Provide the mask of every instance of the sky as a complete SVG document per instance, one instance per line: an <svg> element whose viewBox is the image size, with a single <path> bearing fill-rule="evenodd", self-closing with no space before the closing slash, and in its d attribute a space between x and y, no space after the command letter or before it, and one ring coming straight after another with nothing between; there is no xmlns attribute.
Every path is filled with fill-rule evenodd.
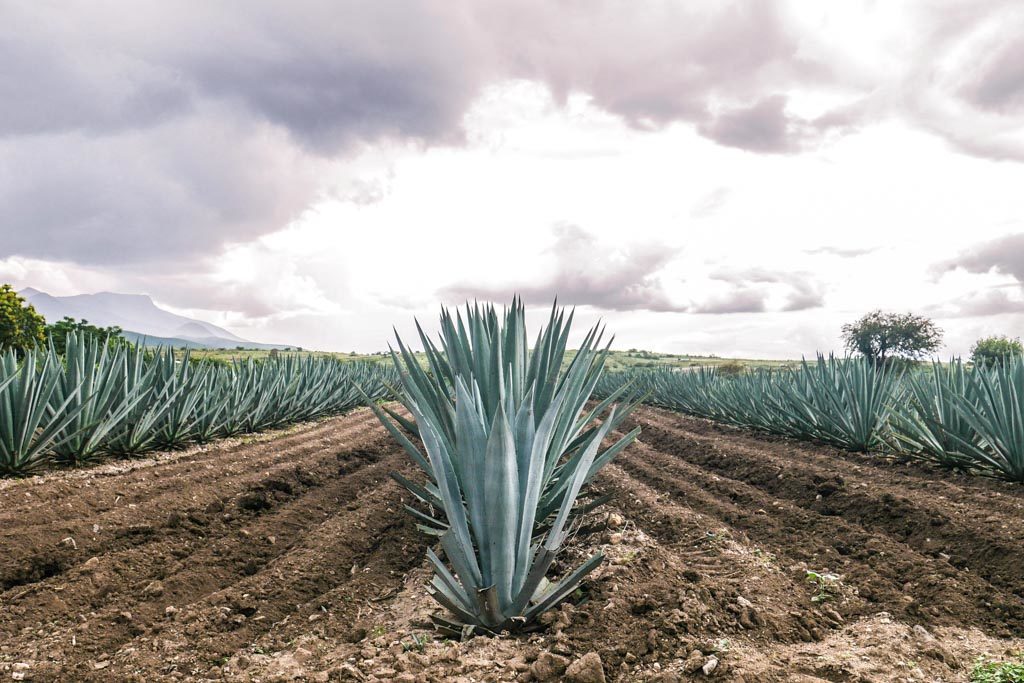
<svg viewBox="0 0 1024 683"><path fill-rule="evenodd" d="M0 281L62 295L106 291L149 294L164 308L219 324L250 340L342 351L383 351L394 333L411 334L415 317L431 328L441 306L522 296L537 323L554 300L576 307L581 329L601 319L621 348L786 359L841 349L840 327L873 309L930 315L946 333L940 356L965 355L980 335L1024 336L1024 40L1024 4L1016 1L861 2L449 0L396 2L217 0L206 2L0 0Z"/></svg>

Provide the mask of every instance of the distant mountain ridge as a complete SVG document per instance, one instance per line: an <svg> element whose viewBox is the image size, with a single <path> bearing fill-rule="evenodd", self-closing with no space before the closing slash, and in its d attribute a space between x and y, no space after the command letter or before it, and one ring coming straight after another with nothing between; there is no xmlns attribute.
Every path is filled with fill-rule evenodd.
<svg viewBox="0 0 1024 683"><path fill-rule="evenodd" d="M30 287L18 293L51 323L69 317L102 327L119 326L131 341L144 341L145 344L194 348L234 348L239 346L263 349L289 347L281 344L267 344L248 341L220 327L204 321L175 314L161 308L147 295L105 292L67 296L54 296Z"/></svg>

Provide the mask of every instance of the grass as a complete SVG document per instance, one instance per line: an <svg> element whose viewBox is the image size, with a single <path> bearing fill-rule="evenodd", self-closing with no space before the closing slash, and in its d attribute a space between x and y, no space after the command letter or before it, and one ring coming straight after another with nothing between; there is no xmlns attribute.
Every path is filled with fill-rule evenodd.
<svg viewBox="0 0 1024 683"><path fill-rule="evenodd" d="M1016 662L1003 662L979 660L972 670L969 679L970 683L1024 683L1024 658L1018 657Z"/></svg>

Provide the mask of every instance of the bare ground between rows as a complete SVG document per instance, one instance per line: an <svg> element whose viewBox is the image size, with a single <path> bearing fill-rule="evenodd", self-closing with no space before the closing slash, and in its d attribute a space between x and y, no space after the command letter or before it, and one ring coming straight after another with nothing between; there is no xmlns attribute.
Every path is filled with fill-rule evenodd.
<svg viewBox="0 0 1024 683"><path fill-rule="evenodd" d="M405 456L365 411L249 443L220 444L203 452L155 458L122 471L62 473L2 488L4 544L29 544L38 533L44 541L0 564L9 577L53 544L66 559L52 575L19 581L0 594L0 678L22 673L26 680L254 680L469 681L560 679L571 662L593 652L607 680L867 681L960 679L975 656L1024 649L1013 581L952 564L851 506L821 510L805 487L837 453L752 437L725 449L716 432L676 422L677 416L643 409L637 419L649 432L600 475L595 488L615 494L614 504L590 520L599 531L575 540L558 564L564 572L601 547L609 557L573 604L551 614L546 630L528 637L442 641L423 626L433 606L422 590L428 574L421 560L427 543L401 509L403 492L385 475L394 468L413 474ZM919 495L926 510L927 471L903 472L841 459L835 467L847 483L869 482L877 495ZM968 482L962 504L968 512L993 491L1003 496L992 514L1012 521L1014 492ZM805 571L832 569L843 577L825 602L814 602ZM102 515L101 533L86 535L79 552L61 545L64 529L91 530L90 516ZM787 456L794 483L780 489L760 475ZM1003 539L989 523L977 527L976 549ZM954 490L933 474L943 496ZM747 464L724 470L718 459ZM40 501L19 501L26 490Z"/></svg>
<svg viewBox="0 0 1024 683"><path fill-rule="evenodd" d="M1024 584L1020 569L1024 564L1024 486L979 478L951 478L948 472L899 463L878 456L849 454L835 449L807 447L788 440L765 440L744 432L662 411L646 409L641 414L644 425L644 441L701 468L747 483L773 496L825 516L836 516L908 545L924 555L943 560L960 569L966 569L1024 600Z"/></svg>
<svg viewBox="0 0 1024 683"><path fill-rule="evenodd" d="M879 605L868 616L844 618L848 606L863 603L852 586L844 586L825 603L815 603L802 566L785 566L781 559L718 518L674 502L672 494L633 478L627 470L645 453L636 450L603 472L596 486L617 496L608 511L587 521L605 529L571 544L560 567L566 571L600 547L608 559L589 580L583 600L550 614L546 631L526 637L476 638L462 644L437 638L423 625L435 607L422 592L430 572L422 563L406 577L399 592L392 599L368 605L354 624L328 611L310 628L284 626L228 660L216 673L231 681L319 680L429 682L593 680L595 660L606 681L730 680L735 681L958 681L979 654L1002 655L1024 646L1020 639L1001 639L964 626L926 627L899 619Z"/></svg>
<svg viewBox="0 0 1024 683"><path fill-rule="evenodd" d="M0 519L0 542L6 551L0 559L0 589L5 590L55 576L89 559L99 550L126 549L147 544L159 529L205 526L205 518L235 502L245 509L262 506L262 498L285 495L317 485L320 480L338 473L334 462L324 458L324 452L375 431L376 421L368 411L360 411L338 421L325 421L279 434L277 438L237 439L228 443L134 461L110 463L99 467L15 482L3 491Z"/></svg>
<svg viewBox="0 0 1024 683"><path fill-rule="evenodd" d="M92 482L73 507L85 510L93 500L114 501L120 491L161 484L121 509L96 511L104 523L75 546L54 539L67 531L61 505L33 509L19 528L17 516L7 520L6 541L39 538L35 543L15 543L3 567L38 567L38 557L51 548L67 559L52 575L14 584L0 595L0 659L12 666L19 658L32 660L34 680L63 680L74 671L74 679L134 676L130 659L119 670L117 652L144 651L136 641L152 644L154 634L174 631L180 623L190 624L182 638L183 650L205 660L216 660L234 639L251 639L291 613L301 603L352 579L351 566L367 554L384 553L386 561L374 563L387 572L401 572L406 555L419 561L424 540L410 533L413 527L395 506L397 495L387 476L390 471L409 468L399 449L365 412L311 426L268 442L221 447L214 463L220 474L176 460L133 469L119 477L70 475L70 479ZM76 489L69 489L55 476L40 484L25 483L36 496L74 497ZM141 672L164 668L165 651L159 659L141 662ZM195 650L196 638L208 631L208 643ZM404 534L411 536L408 543L393 543ZM85 513L79 523L95 523Z"/></svg>

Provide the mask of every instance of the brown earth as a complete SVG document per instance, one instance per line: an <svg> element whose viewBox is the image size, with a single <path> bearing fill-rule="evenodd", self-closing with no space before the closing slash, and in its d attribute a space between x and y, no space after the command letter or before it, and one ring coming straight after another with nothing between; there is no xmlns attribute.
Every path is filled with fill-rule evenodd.
<svg viewBox="0 0 1024 683"><path fill-rule="evenodd" d="M0 679L33 681L296 680L407 681L588 680L881 681L963 681L977 656L1008 658L1024 647L1024 487L744 432L645 407L635 415L645 432L594 484L597 491L615 493L615 500L587 522L597 533L577 536L560 562L565 570L601 547L608 557L575 603L549 615L547 628L531 636L445 641L424 626L434 606L424 594L426 540L402 511L403 491L386 476L395 469L413 477L416 471L367 410L245 440L0 484ZM809 570L826 577L821 587L808 580Z"/></svg>

